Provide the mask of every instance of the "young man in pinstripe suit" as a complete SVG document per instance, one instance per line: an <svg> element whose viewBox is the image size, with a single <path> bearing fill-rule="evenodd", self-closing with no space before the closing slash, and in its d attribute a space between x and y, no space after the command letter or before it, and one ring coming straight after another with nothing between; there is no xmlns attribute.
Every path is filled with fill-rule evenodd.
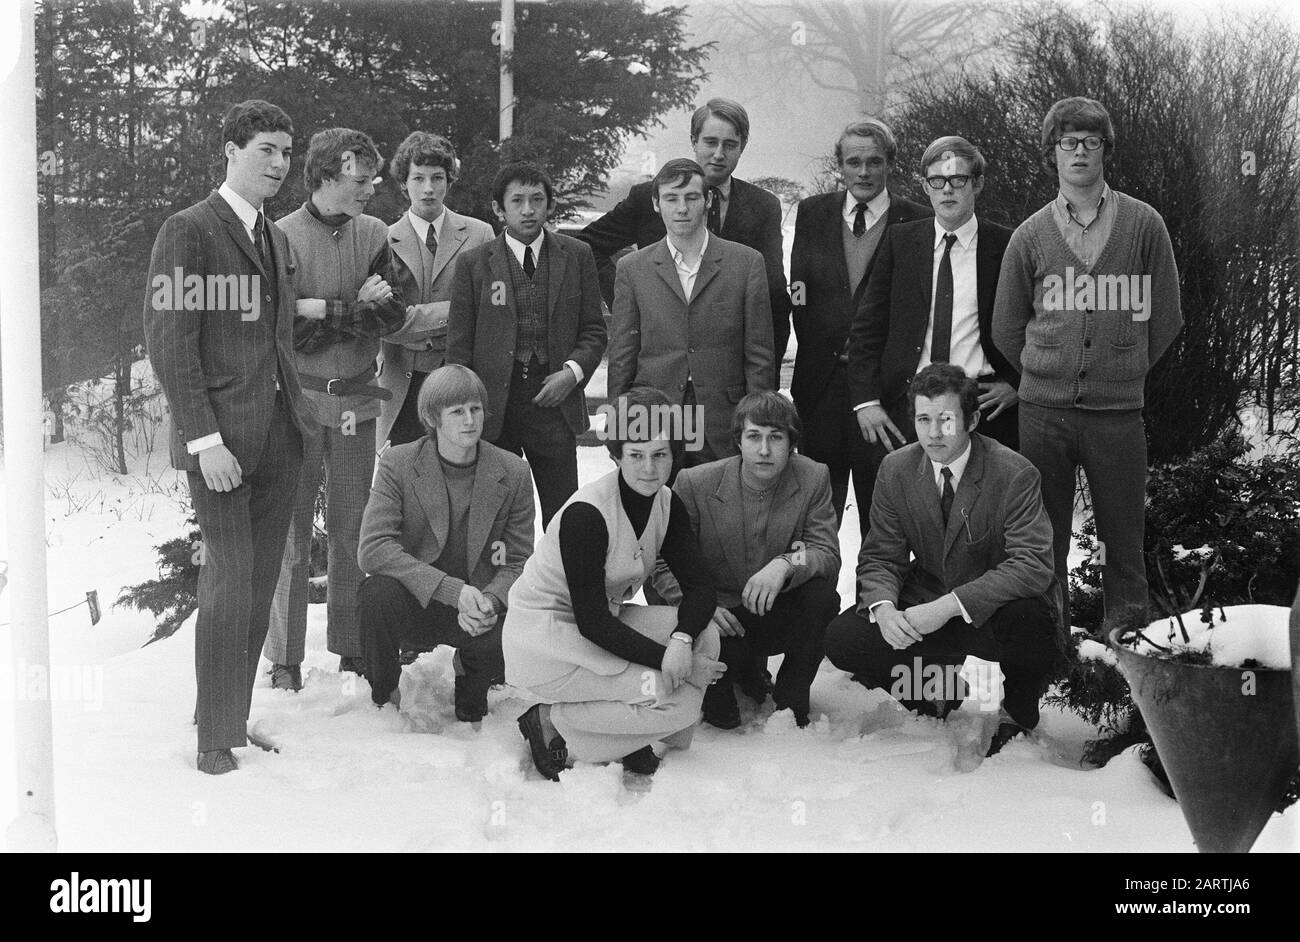
<svg viewBox="0 0 1300 942"><path fill-rule="evenodd" d="M225 182L205 200L168 218L161 228L152 251L144 324L148 354L171 411L170 449L173 467L185 471L202 538L196 635L198 770L219 775L239 767L231 749L245 746L252 689L282 556L306 434L292 343L294 304L289 248L284 236L262 213L262 202L277 193L289 169L293 126L285 111L264 101L252 100L233 106L223 120L222 139L227 164Z"/></svg>

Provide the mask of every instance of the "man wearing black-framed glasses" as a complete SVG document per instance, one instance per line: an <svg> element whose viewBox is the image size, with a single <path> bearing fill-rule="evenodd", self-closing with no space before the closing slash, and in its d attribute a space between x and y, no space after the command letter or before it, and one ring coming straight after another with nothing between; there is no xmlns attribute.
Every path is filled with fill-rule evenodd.
<svg viewBox="0 0 1300 942"><path fill-rule="evenodd" d="M1022 223L1012 237L1003 261L992 324L996 347L1022 372L1020 422L1021 451L1039 469L1044 502L1054 530L1054 556L1063 631L1069 627L1067 558L1071 539L1077 467L1084 467L1101 551L1106 626L1135 619L1145 624L1148 592L1143 553L1144 510L1147 448L1143 418L1144 382L1151 368L1174 341L1182 325L1177 269L1168 232L1160 215L1148 204L1108 187L1104 178L1105 165L1115 150L1116 133L1105 107L1093 99L1074 97L1055 102L1044 119L1040 141L1044 169L1058 174L1059 196Z"/></svg>
<svg viewBox="0 0 1300 942"><path fill-rule="evenodd" d="M936 216L895 225L886 234L850 328L848 375L851 399L862 435L869 442L873 469L895 448L915 439L915 431L907 413L906 393L911 378L931 363L952 363L979 383L980 432L1014 449L1018 446L1017 386L1020 377L992 343L991 320L1001 260L1012 231L975 216L975 199L983 188L986 163L980 151L962 137L948 136L932 141L922 156L923 181Z"/></svg>

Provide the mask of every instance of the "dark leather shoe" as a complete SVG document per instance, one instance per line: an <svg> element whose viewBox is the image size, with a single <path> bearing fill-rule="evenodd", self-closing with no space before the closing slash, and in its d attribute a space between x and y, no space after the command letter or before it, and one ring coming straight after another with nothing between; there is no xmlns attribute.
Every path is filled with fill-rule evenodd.
<svg viewBox="0 0 1300 942"><path fill-rule="evenodd" d="M229 748L204 751L197 753L197 767L200 772L212 775L218 775L238 770L238 763Z"/></svg>
<svg viewBox="0 0 1300 942"><path fill-rule="evenodd" d="M999 724L998 728L991 741L985 756L987 758L997 754L1009 742L1018 736L1027 735L1029 730L1014 722L1004 721Z"/></svg>
<svg viewBox="0 0 1300 942"><path fill-rule="evenodd" d="M562 736L556 734L548 745L545 741L540 716L540 704L536 704L518 718L518 724L522 735L528 743L532 759L539 773L547 779L558 782L560 772L566 768L568 760L567 746Z"/></svg>
<svg viewBox="0 0 1300 942"><path fill-rule="evenodd" d="M775 700L776 712L786 709L790 709L792 711L797 727L801 729L810 726L810 718L808 710L802 710L778 699Z"/></svg>
<svg viewBox="0 0 1300 942"><path fill-rule="evenodd" d="M654 752L651 746L648 745L623 757L621 762L625 772L630 773L649 776L654 774L660 763L660 759Z"/></svg>
<svg viewBox="0 0 1300 942"><path fill-rule="evenodd" d="M702 720L719 729L730 730L737 728L741 725L741 718L732 683L723 678L707 688L703 701Z"/></svg>
<svg viewBox="0 0 1300 942"><path fill-rule="evenodd" d="M294 665L274 664L271 671L272 688L297 692L302 689L301 672L301 665Z"/></svg>
<svg viewBox="0 0 1300 942"><path fill-rule="evenodd" d="M339 673L351 672L363 677L365 672L364 667L364 661L361 657L349 656L340 656Z"/></svg>

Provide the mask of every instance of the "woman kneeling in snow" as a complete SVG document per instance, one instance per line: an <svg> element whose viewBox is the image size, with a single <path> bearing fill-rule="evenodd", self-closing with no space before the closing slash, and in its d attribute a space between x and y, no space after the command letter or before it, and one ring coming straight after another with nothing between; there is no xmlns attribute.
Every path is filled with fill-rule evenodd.
<svg viewBox="0 0 1300 942"><path fill-rule="evenodd" d="M669 433L654 419L670 414L668 399L658 391L641 386L618 398L613 414L626 426L606 428L607 447L618 468L574 493L547 529L510 593L502 638L507 683L528 690L540 702L518 719L539 773L555 781L570 759L599 763L621 758L626 771L652 774L665 747L687 748L700 715L705 686L721 677L720 637L709 621L715 609L715 594L683 504L666 486L673 464ZM680 607L625 605L651 573L661 556L684 590Z"/></svg>

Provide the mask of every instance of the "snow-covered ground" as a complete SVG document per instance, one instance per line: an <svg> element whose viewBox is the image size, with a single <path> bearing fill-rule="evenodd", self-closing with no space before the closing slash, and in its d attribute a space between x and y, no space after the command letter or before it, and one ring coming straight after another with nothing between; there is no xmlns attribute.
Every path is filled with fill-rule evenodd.
<svg viewBox="0 0 1300 942"><path fill-rule="evenodd" d="M1071 765L1095 731L1073 715L1047 710L1037 742L1013 741L995 758L979 762L973 747L987 714L968 707L944 723L905 715L883 692L868 692L825 662L812 689L813 727L798 731L789 714L771 714L771 702L735 733L700 726L692 750L670 753L647 794L625 790L620 767L577 766L555 784L536 777L513 721L522 704L494 691L491 713L477 733L451 717L451 652L446 647L422 657L403 677L404 714L372 707L366 682L336 672L337 658L324 649L324 605L311 605L303 692L272 691L263 676L254 695L253 725L282 746L279 755L241 749L241 771L213 779L194 770L193 618L171 639L141 648L154 626L149 614L110 607L120 588L156 575L154 546L181 532L188 507L183 484L156 452L146 476L139 456L129 477L95 470L78 447L64 444L47 451L47 529L50 609L61 609L97 588L105 617L91 628L84 606L51 618L58 833L62 850L629 850L1194 851L1177 805L1163 795L1131 752L1092 772ZM0 682L0 826L14 813L12 694L27 689L23 666L10 663ZM1271 819L1255 848L1277 852L1300 848L1299 812ZM841 597L849 603L858 546L856 508L849 508L842 531ZM584 483L612 468L604 448L583 448L579 476ZM8 593L0 594L0 622L9 620ZM10 628L0 638L8 659Z"/></svg>

